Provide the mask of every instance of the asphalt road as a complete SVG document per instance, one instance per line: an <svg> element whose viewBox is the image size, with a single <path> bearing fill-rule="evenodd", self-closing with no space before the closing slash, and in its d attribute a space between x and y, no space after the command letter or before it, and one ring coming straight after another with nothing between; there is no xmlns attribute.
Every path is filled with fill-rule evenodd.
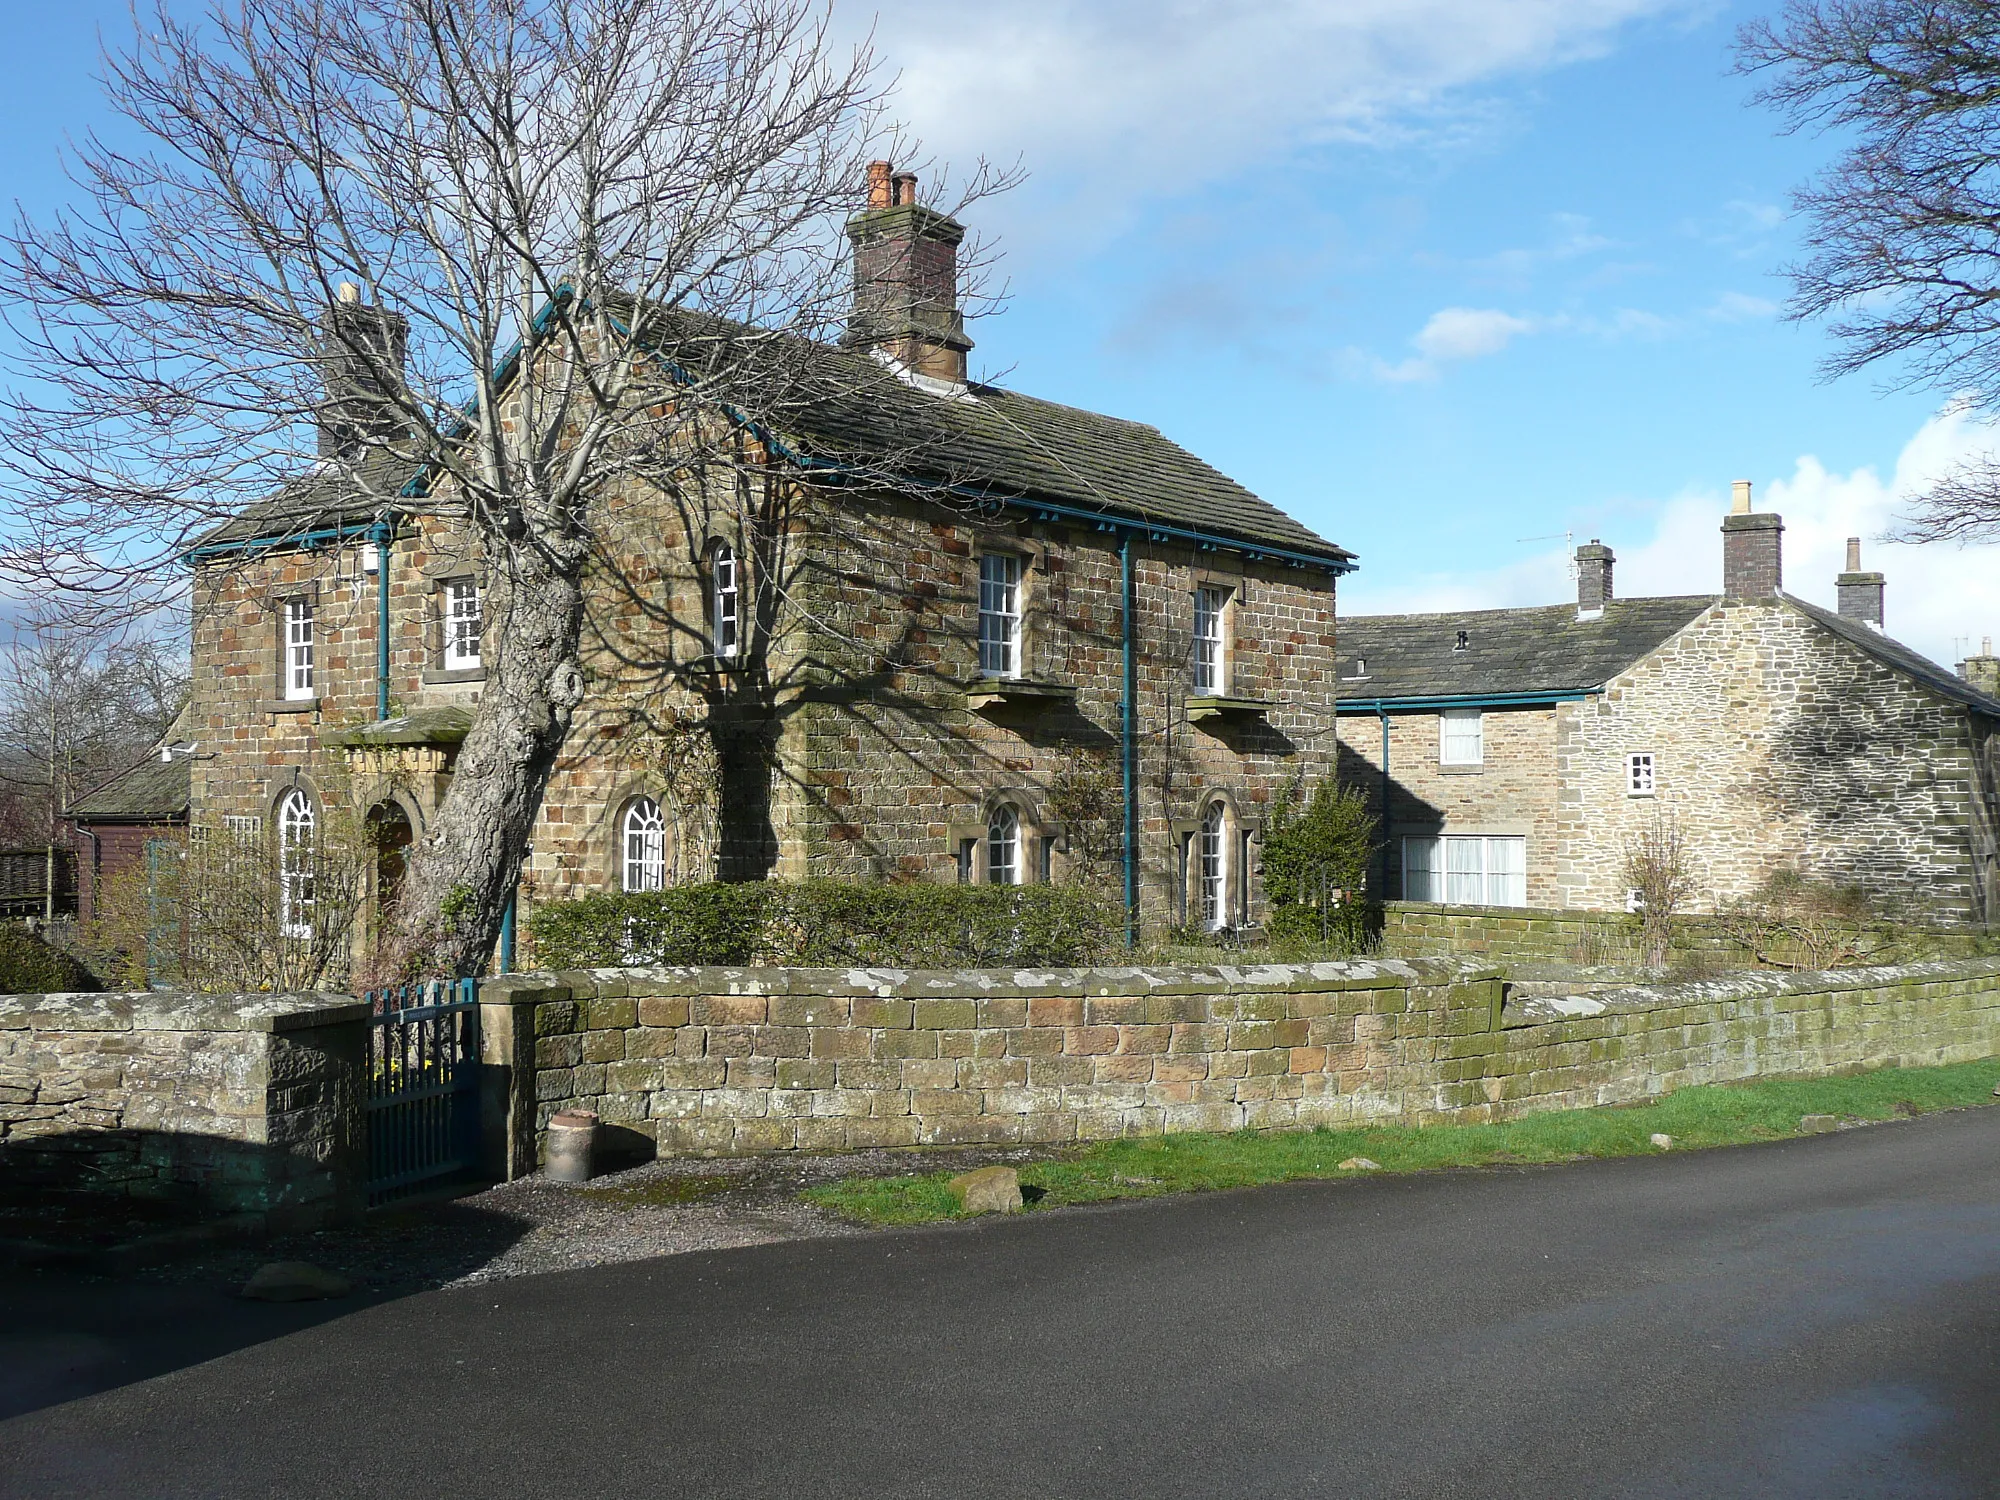
<svg viewBox="0 0 2000 1500"><path fill-rule="evenodd" d="M2000 1108L1752 1148L1573 1166L1340 1182L1162 1201L857 1239L796 1242L540 1276L386 1302L171 1373L0 1423L0 1495L15 1496L545 1497L733 1496L1164 1497L1839 1497L2000 1496Z"/></svg>

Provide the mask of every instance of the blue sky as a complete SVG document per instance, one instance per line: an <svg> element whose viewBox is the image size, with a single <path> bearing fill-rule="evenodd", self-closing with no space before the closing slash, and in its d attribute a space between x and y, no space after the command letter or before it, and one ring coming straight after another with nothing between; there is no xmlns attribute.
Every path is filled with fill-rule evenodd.
<svg viewBox="0 0 2000 1500"><path fill-rule="evenodd" d="M875 21L878 50L902 73L902 112L949 159L1021 157L1030 181L971 216L1003 252L1013 295L1005 313L974 324L974 361L1032 393L1150 422L1362 557L1343 611L1551 602L1567 596L1562 533L1616 548L1622 594L1714 590L1720 578L1718 527L1731 479L1746 476L1787 520L1787 583L1830 604L1842 537L1864 534L1869 564L1888 572L1890 631L1946 661L1963 638L2000 633L1989 553L1882 544L1900 490L1990 438L1985 426L1945 414L1939 393L1886 393L1865 377L1822 384L1823 333L1775 317L1795 236L1785 194L1830 149L1823 140L1783 137L1728 70L1730 36L1757 7L1672 0L1305 0L971 4L887 0L841 10L850 29ZM96 27L124 17L110 0L16 13L0 73L7 192L41 210L60 198L54 150L102 113L91 81Z"/></svg>

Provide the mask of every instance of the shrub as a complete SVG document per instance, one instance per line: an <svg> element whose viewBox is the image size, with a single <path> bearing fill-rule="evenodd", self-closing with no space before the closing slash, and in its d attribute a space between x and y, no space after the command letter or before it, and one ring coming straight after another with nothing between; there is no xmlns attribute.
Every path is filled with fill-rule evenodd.
<svg viewBox="0 0 2000 1500"><path fill-rule="evenodd" d="M1267 925L1272 941L1282 944L1331 944L1346 952L1359 951L1367 941L1363 888L1367 870L1377 848L1377 826L1360 791L1341 787L1329 776L1315 785L1309 800L1302 797L1302 782L1296 781L1273 803L1262 841L1262 883L1271 907Z"/></svg>
<svg viewBox="0 0 2000 1500"><path fill-rule="evenodd" d="M0 928L0 993L25 994L92 992L102 988L94 976L72 956L55 948L24 927L4 923Z"/></svg>
<svg viewBox="0 0 2000 1500"><path fill-rule="evenodd" d="M538 967L557 968L628 964L943 967L1082 964L1095 960L1119 931L1117 912L1103 896L1074 886L996 886L860 883L814 881L692 885L646 893L597 895L540 907L528 921Z"/></svg>

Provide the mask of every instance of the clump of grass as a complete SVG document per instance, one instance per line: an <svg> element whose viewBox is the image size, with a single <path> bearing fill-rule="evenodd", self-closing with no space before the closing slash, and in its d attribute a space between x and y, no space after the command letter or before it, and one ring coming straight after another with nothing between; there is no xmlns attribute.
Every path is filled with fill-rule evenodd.
<svg viewBox="0 0 2000 1500"><path fill-rule="evenodd" d="M587 1187L580 1190L585 1195L620 1207L637 1208L656 1208L686 1205L712 1197L728 1189L732 1184L730 1177L719 1175L690 1176L670 1175L653 1178L637 1184Z"/></svg>
<svg viewBox="0 0 2000 1500"><path fill-rule="evenodd" d="M1541 1113L1494 1125L1391 1126L1164 1136L1102 1142L1020 1169L1023 1185L1041 1190L1029 1209L1362 1174L1341 1171L1341 1161L1364 1156L1391 1173L1485 1166L1511 1166L1656 1153L1651 1136L1669 1134L1676 1149L1726 1146L1797 1136L1800 1117L1820 1113L1867 1121L1991 1103L2000 1061L1929 1068L1889 1068L1824 1079L1774 1080L1687 1088L1649 1104ZM883 1226L917 1224L962 1216L946 1185L949 1171L895 1178L849 1178L805 1190L803 1199L859 1222Z"/></svg>

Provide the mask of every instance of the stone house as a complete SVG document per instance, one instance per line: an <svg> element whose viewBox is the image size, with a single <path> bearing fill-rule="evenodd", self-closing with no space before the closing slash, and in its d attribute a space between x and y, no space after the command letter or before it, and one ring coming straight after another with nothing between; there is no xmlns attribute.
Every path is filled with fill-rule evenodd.
<svg viewBox="0 0 2000 1500"><path fill-rule="evenodd" d="M1991 924L2000 895L1994 829L2000 699L1979 660L1958 676L1899 643L1883 631L1883 575L1863 571L1855 540L1831 611L1782 591L1782 518L1752 510L1749 485L1740 481L1723 529L1723 587L1718 594L1621 600L1613 595L1613 552L1595 541L1577 549L1578 596L1574 605L1343 620L1338 707L1342 776L1365 788L1388 836L1375 883L1383 898L1475 905L1628 910L1626 852L1647 829L1669 820L1684 836L1700 905L1746 896L1777 870L1862 889L1886 913L1951 924Z"/></svg>
<svg viewBox="0 0 2000 1500"><path fill-rule="evenodd" d="M871 378L869 400L830 400L768 446L795 490L775 541L722 509L691 527L636 483L606 500L585 639L588 691L536 822L520 899L539 901L712 878L808 877L1021 883L1087 876L1128 892L1149 920L1238 925L1257 917L1254 846L1266 805L1285 785L1332 770L1335 583L1353 558L1150 428L970 380L955 285L961 226L917 202L915 179L880 166L848 231L855 250L855 298L845 338L812 354L847 392ZM441 800L483 689L481 558L472 541L416 507L372 506L311 477L214 533L193 554L192 810L196 821L294 850L315 838L334 805L365 818L381 851L373 883L379 901ZM811 454L908 451L912 431L931 471L925 484L820 483ZM340 410L367 401L328 369ZM349 300L333 316L384 319L393 317Z"/></svg>

